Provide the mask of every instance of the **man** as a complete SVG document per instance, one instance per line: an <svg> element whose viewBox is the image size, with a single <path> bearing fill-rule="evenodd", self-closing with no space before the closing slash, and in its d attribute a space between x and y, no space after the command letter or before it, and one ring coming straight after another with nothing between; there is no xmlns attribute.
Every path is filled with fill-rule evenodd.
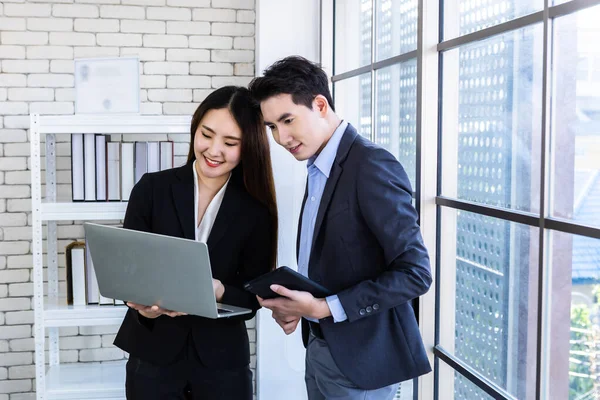
<svg viewBox="0 0 600 400"><path fill-rule="evenodd" d="M307 349L305 378L309 399L393 399L400 383L431 371L410 301L427 292L431 284L429 259L417 223L417 214L412 204L412 191L407 175L400 164L390 153L358 135L356 129L336 115L328 86L327 76L319 66L301 57L293 56L276 62L250 84L251 93L260 104L265 123L271 129L276 142L288 150L298 161L308 160L308 181L299 227L297 242L299 272L329 289L334 295L324 299L314 298L311 294L273 285L271 289L284 297L267 300L259 299L261 305L272 310L274 318L287 334L293 333L302 318L303 341Z"/></svg>

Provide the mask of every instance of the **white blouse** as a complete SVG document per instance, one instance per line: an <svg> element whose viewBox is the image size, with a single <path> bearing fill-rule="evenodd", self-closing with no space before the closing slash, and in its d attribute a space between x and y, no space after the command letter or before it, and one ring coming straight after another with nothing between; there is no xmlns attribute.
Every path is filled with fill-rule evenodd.
<svg viewBox="0 0 600 400"><path fill-rule="evenodd" d="M199 225L198 224L198 176L196 166L197 160L195 160L193 164L194 182L194 198L195 210L194 214L195 234L195 240L197 241L206 243L210 234L219 210L228 184L231 176L230 176L225 184L214 197L209 204Z"/></svg>

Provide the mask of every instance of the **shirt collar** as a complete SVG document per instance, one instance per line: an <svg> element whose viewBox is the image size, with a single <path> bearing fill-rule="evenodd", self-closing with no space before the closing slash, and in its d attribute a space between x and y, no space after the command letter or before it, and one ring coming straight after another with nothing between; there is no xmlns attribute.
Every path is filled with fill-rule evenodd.
<svg viewBox="0 0 600 400"><path fill-rule="evenodd" d="M349 123L343 120L336 129L326 145L318 156L314 156L309 159L307 165L309 167L314 164L322 174L329 178L330 172L337 153L338 148L344 133Z"/></svg>

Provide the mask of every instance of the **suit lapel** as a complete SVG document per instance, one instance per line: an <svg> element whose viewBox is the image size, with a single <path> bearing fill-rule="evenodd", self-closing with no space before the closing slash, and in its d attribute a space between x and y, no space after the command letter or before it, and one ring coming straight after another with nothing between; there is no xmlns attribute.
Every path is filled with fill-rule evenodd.
<svg viewBox="0 0 600 400"><path fill-rule="evenodd" d="M296 260L298 261L299 255L299 250L301 237L302 221L303 214L308 194L308 178L307 176L307 181L305 187L305 192L299 217L297 236L296 256Z"/></svg>
<svg viewBox="0 0 600 400"><path fill-rule="evenodd" d="M172 184L172 194L179 221L181 225L185 238L195 240L194 200L193 164L189 163L180 168L177 174L179 182Z"/></svg>
<svg viewBox="0 0 600 400"><path fill-rule="evenodd" d="M242 189L243 185L243 180L238 176L238 171L234 171L228 184L220 207L208 239L207 244L210 252L225 235L228 229L235 220L241 208L244 197L247 195Z"/></svg>
<svg viewBox="0 0 600 400"><path fill-rule="evenodd" d="M343 164L353 143L357 136L356 130L349 124L348 124L339 145L335 160L332 166L329 177L325 186L319 207L316 219L311 246L311 254L309 260L312 258L315 246L314 245L319 234L322 223L332 198L339 179L343 171ZM311 263L309 262L309 267Z"/></svg>
<svg viewBox="0 0 600 400"><path fill-rule="evenodd" d="M330 175L325 186L324 190L319 207L316 219L315 226L312 239L311 248L311 256L313 251L316 238L319 232L326 212L328 208L336 186L341 174L343 170L341 166L334 163L330 172Z"/></svg>

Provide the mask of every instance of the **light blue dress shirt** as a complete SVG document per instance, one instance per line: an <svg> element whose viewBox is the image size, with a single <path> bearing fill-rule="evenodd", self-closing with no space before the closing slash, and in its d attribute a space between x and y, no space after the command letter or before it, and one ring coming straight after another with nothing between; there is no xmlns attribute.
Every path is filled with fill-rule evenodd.
<svg viewBox="0 0 600 400"><path fill-rule="evenodd" d="M302 221L298 262L298 272L307 277L308 277L308 266L317 214L326 183L336 156L339 145L345 131L348 125L347 121L342 121L331 137L327 144L319 154L310 158L307 163L308 173L308 193L302 216ZM333 316L334 322L341 322L346 320L347 316L337 295L326 297L326 300ZM309 318L308 319L314 322L319 322Z"/></svg>

